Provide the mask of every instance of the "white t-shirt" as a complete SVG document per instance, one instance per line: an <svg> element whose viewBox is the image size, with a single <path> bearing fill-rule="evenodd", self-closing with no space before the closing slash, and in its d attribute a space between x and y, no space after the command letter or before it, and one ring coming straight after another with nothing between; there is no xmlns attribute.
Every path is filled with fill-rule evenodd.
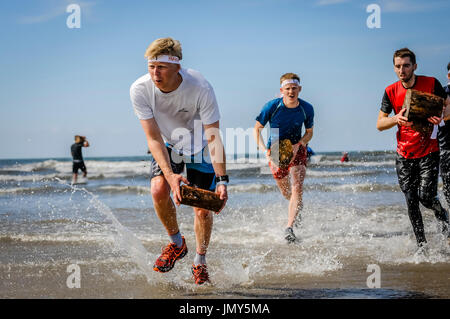
<svg viewBox="0 0 450 319"><path fill-rule="evenodd" d="M149 74L144 75L138 79L131 85L130 92L131 99L135 113L140 120L144 120L154 118L157 123L164 141L169 144L178 152L187 155L195 154L202 150L208 143L203 134L203 125L208 125L216 122L220 119L220 115L216 99L213 88L199 72L191 69L181 69L179 73L182 76L183 80L177 89L168 93L164 93L155 86Z"/></svg>

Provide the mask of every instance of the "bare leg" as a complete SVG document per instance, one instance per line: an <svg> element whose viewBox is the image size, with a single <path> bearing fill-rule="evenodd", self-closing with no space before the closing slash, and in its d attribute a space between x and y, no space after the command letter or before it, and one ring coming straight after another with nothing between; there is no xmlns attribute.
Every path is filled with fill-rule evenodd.
<svg viewBox="0 0 450 319"><path fill-rule="evenodd" d="M158 217L162 223L166 230L169 236L176 234L179 230L177 222L175 205L170 197L170 188L164 177L165 176L157 176L151 179L151 193L155 209Z"/></svg>
<svg viewBox="0 0 450 319"><path fill-rule="evenodd" d="M291 187L290 179L289 175L281 179L275 179L275 180L280 191L283 196L288 200L290 200L292 192Z"/></svg>
<svg viewBox="0 0 450 319"><path fill-rule="evenodd" d="M72 184L75 184L77 182L77 178L78 174L77 173L73 173Z"/></svg>
<svg viewBox="0 0 450 319"><path fill-rule="evenodd" d="M290 176L292 180L291 192L291 196L289 204L289 211L287 227L292 227L299 212L302 206L303 184L306 172L306 167L303 165L299 165L291 168L290 171Z"/></svg>
<svg viewBox="0 0 450 319"><path fill-rule="evenodd" d="M194 229L196 237L196 245L197 253L202 254L206 254L207 249L209 245L212 230L213 222L213 213L207 210L202 209L198 208L194 208L195 217L194 218Z"/></svg>

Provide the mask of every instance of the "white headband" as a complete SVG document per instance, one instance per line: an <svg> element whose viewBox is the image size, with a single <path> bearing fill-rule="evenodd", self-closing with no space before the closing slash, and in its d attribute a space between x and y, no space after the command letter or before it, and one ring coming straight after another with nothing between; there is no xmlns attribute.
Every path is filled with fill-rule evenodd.
<svg viewBox="0 0 450 319"><path fill-rule="evenodd" d="M286 79L288 80L284 80L281 84L281 88L282 87L288 84L295 84L300 85L300 82L296 79Z"/></svg>
<svg viewBox="0 0 450 319"><path fill-rule="evenodd" d="M163 62L167 63L180 64L179 59L178 57L169 55L161 55L151 59L150 57L148 60L149 64L151 62Z"/></svg>

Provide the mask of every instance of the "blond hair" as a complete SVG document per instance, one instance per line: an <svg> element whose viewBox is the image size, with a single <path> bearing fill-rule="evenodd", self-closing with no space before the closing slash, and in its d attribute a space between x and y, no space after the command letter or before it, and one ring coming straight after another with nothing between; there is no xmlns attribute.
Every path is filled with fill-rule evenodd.
<svg viewBox="0 0 450 319"><path fill-rule="evenodd" d="M180 42L169 37L165 38L155 39L147 48L144 56L151 59L157 57L161 55L169 55L178 57L181 61L182 57L182 50Z"/></svg>
<svg viewBox="0 0 450 319"><path fill-rule="evenodd" d="M280 84L285 80L289 80L294 79L298 80L300 83L300 78L297 74L293 73L286 73L282 75L280 79Z"/></svg>

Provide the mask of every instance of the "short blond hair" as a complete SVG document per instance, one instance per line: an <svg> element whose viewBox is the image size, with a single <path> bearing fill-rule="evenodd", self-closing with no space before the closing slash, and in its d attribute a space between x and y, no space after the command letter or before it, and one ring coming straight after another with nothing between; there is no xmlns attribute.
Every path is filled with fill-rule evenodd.
<svg viewBox="0 0 450 319"><path fill-rule="evenodd" d="M157 57L161 55L169 55L178 57L181 61L182 57L182 50L180 42L169 37L165 38L160 38L153 41L148 47L145 52L145 57L152 59Z"/></svg>
<svg viewBox="0 0 450 319"><path fill-rule="evenodd" d="M285 80L289 80L294 79L298 80L300 83L300 78L297 74L293 73L286 73L282 75L280 79L280 84Z"/></svg>

